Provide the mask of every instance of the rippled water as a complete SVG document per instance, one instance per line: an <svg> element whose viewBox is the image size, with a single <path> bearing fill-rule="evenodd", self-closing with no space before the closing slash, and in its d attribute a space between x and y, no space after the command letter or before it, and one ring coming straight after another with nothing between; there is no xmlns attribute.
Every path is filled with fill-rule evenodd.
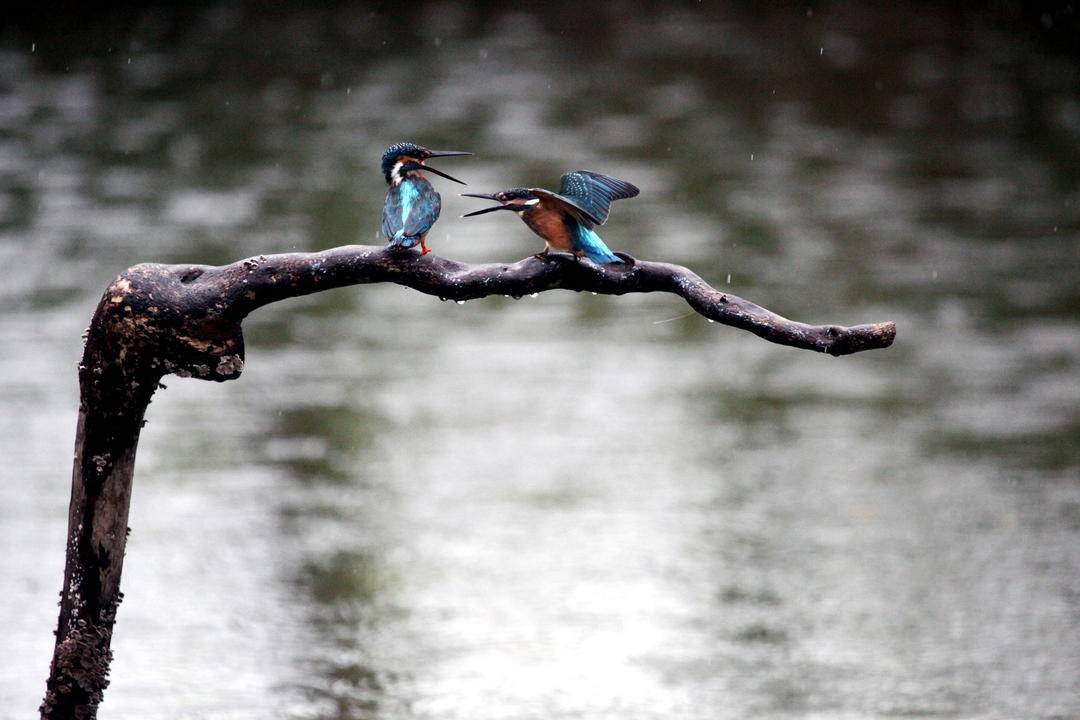
<svg viewBox="0 0 1080 720"><path fill-rule="evenodd" d="M606 171L639 184L641 197L617 204L603 235L616 250L688 264L713 283L791 317L814 322L899 321L895 347L839 360L776 346L706 322L670 296L599 297L563 293L453 305L394 286L344 289L264 308L247 321L248 365L241 380L221 385L172 378L150 408L139 454L113 672L103 718L508 718L1060 718L1080 716L1080 381L1080 73L1076 59L1014 18L912 6L759 13L611 3L593 17L576 4L548 13L434 4L398 17L350 5L315 11L218 5L29 20L0 34L0 408L0 548L4 549L0 718L32 717L44 688L61 577L81 333L105 284L136 261L225 262L252 254L376 241L384 187L376 159L387 144L404 139L477 152L441 165L480 191L524 184L552 187L573 166ZM444 216L429 239L437 252L467 260L514 260L541 247L514 217L456 218L477 206L444 183Z"/></svg>

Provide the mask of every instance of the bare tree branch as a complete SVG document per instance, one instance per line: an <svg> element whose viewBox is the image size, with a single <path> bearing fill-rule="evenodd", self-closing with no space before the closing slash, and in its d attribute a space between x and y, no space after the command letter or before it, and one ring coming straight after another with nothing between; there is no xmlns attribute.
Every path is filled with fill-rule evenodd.
<svg viewBox="0 0 1080 720"><path fill-rule="evenodd" d="M672 264L637 261L623 255L627 263L599 266L560 254L505 264L472 265L434 256L367 246L347 246L321 252L259 256L224 266L141 264L128 269L109 285L92 319L80 368L80 405L73 472L65 572L54 655L41 712L42 718L94 718L108 680L111 638L117 610L136 448L145 411L163 375L171 373L224 382L239 376L245 363L241 320L260 306L284 299L348 285L391 282L446 299L469 300L494 295L521 296L559 288L616 295L637 292L667 292L682 296L695 311L717 322L746 330L774 343L837 355L890 346L895 336L894 322L849 327L795 323L741 298L718 291L688 269Z"/></svg>
<svg viewBox="0 0 1080 720"><path fill-rule="evenodd" d="M815 326L791 321L735 295L716 290L689 269L674 264L630 260L625 264L597 265L576 260L567 254L552 254L543 260L532 256L513 264L471 265L432 255L394 252L378 246L345 246L317 253L293 253L252 258L223 267L186 266L176 268L193 291L198 286L216 296L214 302L222 304L228 317L238 320L257 307L289 297L347 285L382 282L397 283L431 295L456 300L469 300L494 295L520 296L555 289L565 289L615 295L637 292L669 292L683 297L696 312L719 323L745 329L771 342L838 356L892 345L896 326L890 322L848 327L833 325Z"/></svg>

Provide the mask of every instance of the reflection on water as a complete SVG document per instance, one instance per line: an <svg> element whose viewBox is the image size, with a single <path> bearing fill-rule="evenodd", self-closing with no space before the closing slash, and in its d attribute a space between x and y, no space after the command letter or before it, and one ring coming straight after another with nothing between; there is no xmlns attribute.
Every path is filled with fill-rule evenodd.
<svg viewBox="0 0 1080 720"><path fill-rule="evenodd" d="M613 248L690 265L712 282L798 319L852 323L896 318L902 331L896 348L838 360L780 348L704 321L668 297L553 294L453 305L392 286L339 290L263 309L246 322L249 364L241 381L219 385L172 379L151 406L140 454L113 676L103 718L416 718L1070 717L1078 714L1079 486L1080 69L1058 29L1072 23L1019 16L903 6L759 12L614 3L595 11L568 4L558 13L429 4L400 17L351 5L306 10L218 4L27 21L0 34L0 258L10 269L0 287L0 329L10 341L0 360L0 444L10 472L0 487L0 535L9 563L1 605L9 651L0 680L0 719L31 715L42 692L60 579L80 333L101 290L118 270L139 261L223 262L258 253L375 241L384 187L376 163L383 146L402 139L475 151L457 167L475 190L554 183L571 166L605 170L643 188L603 229ZM443 185L444 215L429 239L437 252L467 260L518 259L538 245L512 217L456 218L473 207Z"/></svg>
<svg viewBox="0 0 1080 720"><path fill-rule="evenodd" d="M358 480L356 468L360 449L370 444L373 434L378 433L378 424L359 408L345 405L320 405L296 406L281 410L270 436L266 438L262 449L267 461L285 466L291 476L301 481L322 482L331 481L354 482Z"/></svg>

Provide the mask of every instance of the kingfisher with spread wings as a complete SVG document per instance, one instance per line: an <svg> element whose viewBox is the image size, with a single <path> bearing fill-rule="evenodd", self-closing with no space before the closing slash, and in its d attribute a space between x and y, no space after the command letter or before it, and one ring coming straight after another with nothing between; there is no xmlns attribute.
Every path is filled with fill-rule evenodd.
<svg viewBox="0 0 1080 720"><path fill-rule="evenodd" d="M501 204L463 215L469 217L499 210L509 210L516 213L547 245L538 258L552 250L571 253L578 257L585 257L598 264L625 262L612 252L594 231L593 227L603 224L608 217L611 201L638 196L640 189L629 183L610 176L583 170L575 170L562 175L559 193L539 188L514 188L491 194L477 194L467 193L462 196L494 200Z"/></svg>
<svg viewBox="0 0 1080 720"><path fill-rule="evenodd" d="M398 143L387 148L382 157L381 168L390 187L384 203L382 229L390 247L404 249L420 244L422 256L430 251L425 242L427 233L439 217L441 206L441 198L423 173L429 172L461 184L465 183L424 163L430 158L471 155L467 152L430 150L414 143Z"/></svg>

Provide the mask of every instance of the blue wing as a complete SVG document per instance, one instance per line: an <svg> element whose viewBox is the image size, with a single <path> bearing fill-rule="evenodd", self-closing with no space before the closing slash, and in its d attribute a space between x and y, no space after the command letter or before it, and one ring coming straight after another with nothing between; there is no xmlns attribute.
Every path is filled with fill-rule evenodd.
<svg viewBox="0 0 1080 720"><path fill-rule="evenodd" d="M577 224L573 237L573 249L582 251L589 259L598 264L613 263L620 263L625 262L613 253L593 230L582 224Z"/></svg>
<svg viewBox="0 0 1080 720"><path fill-rule="evenodd" d="M575 170L562 175L558 197L574 207L592 223L602 225L608 217L611 201L635 197L641 192L637 187L627 182L610 176L583 170Z"/></svg>
<svg viewBox="0 0 1080 720"><path fill-rule="evenodd" d="M388 191L384 205L382 224L383 233L390 243L407 247L415 245L422 236L426 234L438 219L441 209L441 198L430 183L422 179L408 178Z"/></svg>

